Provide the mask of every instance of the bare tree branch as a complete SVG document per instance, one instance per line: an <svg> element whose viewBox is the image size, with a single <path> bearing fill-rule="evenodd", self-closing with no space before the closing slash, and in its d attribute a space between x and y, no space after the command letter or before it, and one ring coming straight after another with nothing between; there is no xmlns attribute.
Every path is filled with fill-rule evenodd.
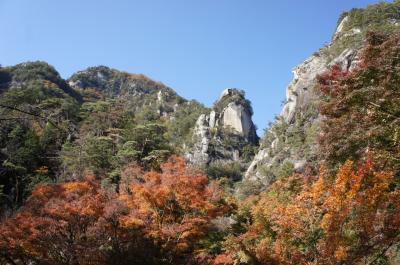
<svg viewBox="0 0 400 265"><path fill-rule="evenodd" d="M0 108L2 108L16 111L29 115L39 118L49 123L56 128L61 131L65 131L48 118L36 113L31 112L23 110L13 106L3 105L5 104L0 104ZM5 119L0 119L0 120L4 120Z"/></svg>

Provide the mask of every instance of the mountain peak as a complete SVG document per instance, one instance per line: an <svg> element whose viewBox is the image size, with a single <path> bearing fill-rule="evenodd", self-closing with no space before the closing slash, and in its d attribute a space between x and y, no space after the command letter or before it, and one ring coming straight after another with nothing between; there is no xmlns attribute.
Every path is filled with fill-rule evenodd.
<svg viewBox="0 0 400 265"><path fill-rule="evenodd" d="M244 98L245 96L245 92L243 90L235 88L225 88L221 93L219 99L219 101L223 99L225 97L236 95L238 95Z"/></svg>
<svg viewBox="0 0 400 265"><path fill-rule="evenodd" d="M161 90L169 91L170 93L175 94L175 92L160 82L155 81L148 77L142 74L134 74L121 71L104 66L94 66L96 67L91 67L73 74L68 80L69 85L74 88L83 90L92 88L107 95L107 96L118 97L122 95L129 95L148 94L157 93Z"/></svg>

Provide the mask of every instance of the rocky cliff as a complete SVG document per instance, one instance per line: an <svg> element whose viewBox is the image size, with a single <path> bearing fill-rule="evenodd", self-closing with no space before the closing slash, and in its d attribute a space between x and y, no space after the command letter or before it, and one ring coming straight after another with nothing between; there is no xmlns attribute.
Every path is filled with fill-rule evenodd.
<svg viewBox="0 0 400 265"><path fill-rule="evenodd" d="M68 85L80 92L86 101L98 101L99 99L110 98L124 102L124 108L140 114L146 108L156 110L156 116L162 117L170 127L175 127L180 130L185 127L184 138L176 144L181 144L188 160L197 165L207 165L214 161L223 161L228 162L248 160L252 157L254 148L250 151L247 149L254 147L258 144L258 138L255 127L251 118L253 113L250 102L246 99L244 91L230 88L223 91L211 109L206 109L196 102L187 100L181 97L172 89L143 75L133 74L123 72L103 66L98 66L77 72L68 79ZM178 135L172 135L172 139L182 138L182 133ZM197 115L197 122L193 119ZM178 124L185 120L184 124ZM152 118L147 116L147 120Z"/></svg>
<svg viewBox="0 0 400 265"><path fill-rule="evenodd" d="M316 147L315 143L317 132L319 117L315 109L315 103L317 99L314 89L316 82L316 77L324 72L330 67L335 64L340 65L343 70L348 70L356 65L358 49L345 49L340 55L330 62L328 58L322 53L314 55L298 66L293 71L294 76L286 91L286 101L280 115L275 123L267 132L262 142L262 146L249 167L246 173L246 178L255 179L262 179L268 184L280 175L275 171L281 171L280 167L286 167L287 174L294 170L302 170L307 164L311 165L315 162L316 156Z"/></svg>
<svg viewBox="0 0 400 265"><path fill-rule="evenodd" d="M264 186L269 184L276 179L290 175L295 171L301 171L306 167L315 168L318 160L317 153L317 140L320 117L317 112L316 107L319 98L314 88L317 81L317 76L326 71L334 65L338 66L344 71L350 71L357 66L359 53L363 46L365 35L371 30L388 33L398 31L399 12L396 4L377 4L364 9L354 9L343 14L339 21L331 43L322 48L302 63L293 69L293 78L286 90L286 100L281 113L262 138L260 147L258 151L246 172L245 179L253 181L257 180L262 182Z"/></svg>
<svg viewBox="0 0 400 265"><path fill-rule="evenodd" d="M230 88L223 91L219 99L214 105L210 112L199 116L196 123L193 133L193 145L186 154L187 159L195 164L205 165L217 161L223 161L227 162L234 161L245 162L249 154L245 152L258 144L258 137L256 133L256 129L251 117L253 113L250 102L246 99L244 91L236 89Z"/></svg>
<svg viewBox="0 0 400 265"><path fill-rule="evenodd" d="M134 74L121 71L104 66L98 66L96 67L91 67L73 74L67 81L70 87L80 92L87 101L95 101L99 99L110 98L129 101L130 105L135 105L135 111L139 110L142 106L152 104L157 110L160 115L166 115L176 110L179 105L188 101L180 97L174 90L159 82L153 80L142 74Z"/></svg>

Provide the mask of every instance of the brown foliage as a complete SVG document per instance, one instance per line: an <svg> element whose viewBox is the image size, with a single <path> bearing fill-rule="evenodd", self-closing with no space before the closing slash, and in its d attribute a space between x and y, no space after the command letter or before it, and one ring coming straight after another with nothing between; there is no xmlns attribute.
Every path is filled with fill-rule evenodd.
<svg viewBox="0 0 400 265"><path fill-rule="evenodd" d="M348 161L342 166L336 176L336 180L332 185L326 181L330 179L322 168L319 178L311 185L305 182L301 175L293 176L288 180L276 182L269 191L262 194L256 203L251 207L252 222L244 234L232 239L227 243L230 254L234 256L240 251L255 263L264 264L357 264L362 261L368 264L375 258L384 254L388 247L399 241L400 231L400 205L399 192L393 189L394 179L392 173L388 172L377 171L371 161L365 162L355 170L352 162Z"/></svg>
<svg viewBox="0 0 400 265"><path fill-rule="evenodd" d="M320 112L325 118L322 123L322 131L320 139L320 157L331 166L337 167L348 159L355 161L366 158L369 153L375 153L378 163L396 172L400 169L399 131L400 115L400 81L400 35L394 35L388 38L371 32L367 39L367 44L360 56L360 62L356 68L350 72L344 72L337 66L319 77L319 83L318 87L321 94Z"/></svg>
<svg viewBox="0 0 400 265"><path fill-rule="evenodd" d="M6 264L26 264L31 262L37 264L199 264L208 259L198 259L195 254L198 247L198 240L204 236L211 227L211 219L224 214L229 208L222 198L223 194L215 184L209 183L207 178L199 172L188 169L182 158L172 157L169 161L161 166L162 172L143 172L140 168L130 167L123 172L125 182L119 194L102 189L94 179L90 178L81 182L71 182L55 185L40 186L35 189L27 203L15 216L2 223L0 227L0 261Z"/></svg>
<svg viewBox="0 0 400 265"><path fill-rule="evenodd" d="M93 239L92 231L96 225L96 223L102 215L104 210L104 206L108 199L106 195L102 193L97 183L90 179L84 182L73 182L57 185L37 187L32 193L32 195L23 209L12 218L3 223L1 227L1 235L0 248L6 257L18 264L27 262L33 260L45 264L76 264L81 262L89 257L97 257L96 252L99 245Z"/></svg>
<svg viewBox="0 0 400 265"><path fill-rule="evenodd" d="M197 239L201 238L210 229L210 221L214 218L222 215L230 209L223 200L223 194L215 183L210 184L206 176L191 169L187 168L183 158L172 156L169 161L161 166L161 172L149 172L143 175L143 178L132 182L128 190L120 194L120 200L126 202L132 214L124 219L124 225L131 226L144 225L145 234L152 239L172 256L169 262L172 262L174 257L184 256L196 250ZM133 174L138 174L134 170Z"/></svg>

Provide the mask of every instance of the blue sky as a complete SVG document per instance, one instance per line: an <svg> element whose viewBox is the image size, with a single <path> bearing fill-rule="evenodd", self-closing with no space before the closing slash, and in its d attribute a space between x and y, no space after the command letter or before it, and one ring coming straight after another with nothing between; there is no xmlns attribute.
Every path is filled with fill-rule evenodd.
<svg viewBox="0 0 400 265"><path fill-rule="evenodd" d="M134 73L142 73L173 88L181 95L189 99L195 99L210 107L224 88L233 87L244 89L253 106L255 122L259 128L259 134L281 109L281 103L284 98L286 86L292 78L291 69L329 41L341 13L354 7L362 7L378 1L361 0L211 0L59 0L0 0L0 64L7 66L30 60L44 60L56 67L63 77L67 78L74 72L90 66L103 65Z"/></svg>

